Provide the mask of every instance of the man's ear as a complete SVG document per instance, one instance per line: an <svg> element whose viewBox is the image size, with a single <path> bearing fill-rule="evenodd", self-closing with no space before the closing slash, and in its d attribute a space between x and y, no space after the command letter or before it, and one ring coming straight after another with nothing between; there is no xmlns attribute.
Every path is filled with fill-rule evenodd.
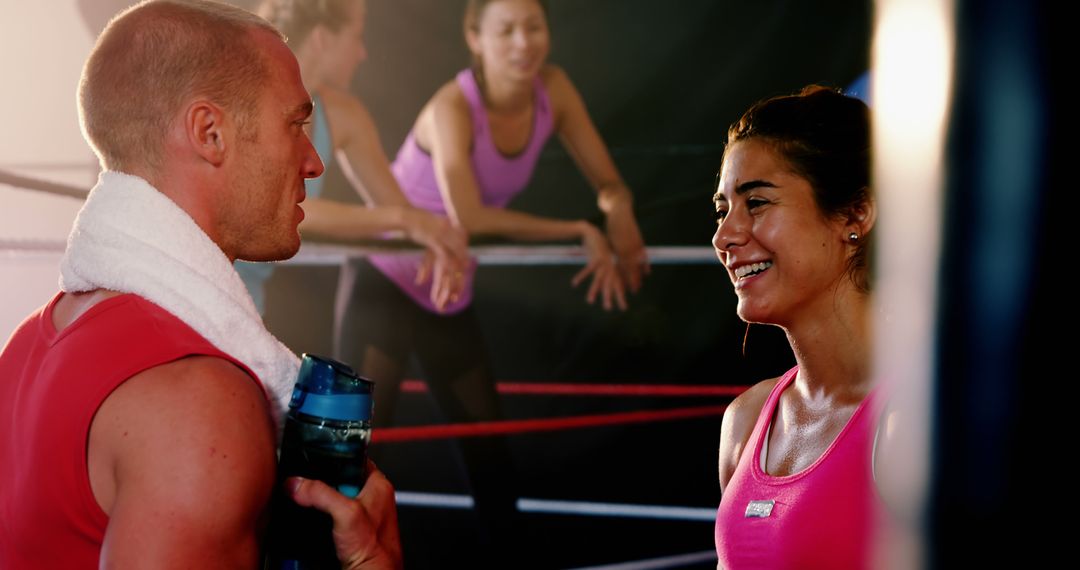
<svg viewBox="0 0 1080 570"><path fill-rule="evenodd" d="M224 162L228 145L232 143L231 129L226 123L224 110L219 106L209 101L203 100L197 100L190 105L184 115L184 122L183 126L187 141L194 153L213 166L219 166Z"/></svg>

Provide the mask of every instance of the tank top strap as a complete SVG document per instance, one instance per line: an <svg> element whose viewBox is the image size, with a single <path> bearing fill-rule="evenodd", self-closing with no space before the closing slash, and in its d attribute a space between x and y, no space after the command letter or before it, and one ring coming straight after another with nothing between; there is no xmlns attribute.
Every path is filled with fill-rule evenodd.
<svg viewBox="0 0 1080 570"><path fill-rule="evenodd" d="M534 136L538 136L546 139L549 135L553 128L553 112L548 94L542 79L539 74L534 80L534 95L536 119L535 122Z"/></svg>
<svg viewBox="0 0 1080 570"><path fill-rule="evenodd" d="M774 415L781 394L794 380L798 371L797 365L783 375L777 382L763 405L753 429L748 448L753 451L748 457L755 458L760 457L762 444L769 425ZM743 452L744 458L747 453Z"/></svg>
<svg viewBox="0 0 1080 570"><path fill-rule="evenodd" d="M770 393L760 412L746 449L752 453L743 453L745 458L748 454L752 461L760 461L769 425L772 421L782 392L795 380L799 366L795 366L781 377ZM877 422L881 412L882 400L887 397L882 394L886 391L881 384L871 389L836 439L840 440L846 432L860 432L869 429L871 434L875 431L873 425ZM831 444L830 449L837 445L835 441Z"/></svg>
<svg viewBox="0 0 1080 570"><path fill-rule="evenodd" d="M328 120L326 115L324 103L317 94L313 96L314 110L312 121L312 143L325 167L329 167L334 157L333 141ZM320 197L323 187L324 178L321 176L316 178L305 181L307 196L315 198Z"/></svg>
<svg viewBox="0 0 1080 570"><path fill-rule="evenodd" d="M458 73L455 79L465 98L469 105L471 118L474 131L474 138L479 138L484 132L487 125L483 96L473 68L466 68Z"/></svg>

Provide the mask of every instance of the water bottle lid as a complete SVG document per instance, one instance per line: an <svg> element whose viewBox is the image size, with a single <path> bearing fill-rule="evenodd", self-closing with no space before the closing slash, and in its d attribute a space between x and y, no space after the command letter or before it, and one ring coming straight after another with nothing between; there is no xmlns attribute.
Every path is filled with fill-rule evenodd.
<svg viewBox="0 0 1080 570"><path fill-rule="evenodd" d="M300 370L290 403L289 408L303 414L341 421L366 421L371 419L372 409L372 395L374 383L357 375L349 366L329 358L304 354Z"/></svg>
<svg viewBox="0 0 1080 570"><path fill-rule="evenodd" d="M338 421L370 421L372 413L372 400L370 394L346 394L324 395L307 393L297 388L293 395L293 400L296 404L290 403L290 408L302 414Z"/></svg>

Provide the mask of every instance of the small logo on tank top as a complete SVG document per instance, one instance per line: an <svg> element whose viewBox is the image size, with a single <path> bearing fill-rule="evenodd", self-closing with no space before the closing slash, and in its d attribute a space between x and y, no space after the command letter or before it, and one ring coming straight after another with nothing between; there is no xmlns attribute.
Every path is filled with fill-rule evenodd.
<svg viewBox="0 0 1080 570"><path fill-rule="evenodd" d="M753 500L748 503L745 513L745 518L765 518L770 516L774 506L775 502L774 500Z"/></svg>

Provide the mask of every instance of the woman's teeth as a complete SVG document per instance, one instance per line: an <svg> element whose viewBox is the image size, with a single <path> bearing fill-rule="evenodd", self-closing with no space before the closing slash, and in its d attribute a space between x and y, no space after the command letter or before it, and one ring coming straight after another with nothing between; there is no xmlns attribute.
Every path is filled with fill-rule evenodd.
<svg viewBox="0 0 1080 570"><path fill-rule="evenodd" d="M774 264L770 261L766 261L742 266L736 269L735 272L736 277L740 279L751 275L759 273L772 266Z"/></svg>

